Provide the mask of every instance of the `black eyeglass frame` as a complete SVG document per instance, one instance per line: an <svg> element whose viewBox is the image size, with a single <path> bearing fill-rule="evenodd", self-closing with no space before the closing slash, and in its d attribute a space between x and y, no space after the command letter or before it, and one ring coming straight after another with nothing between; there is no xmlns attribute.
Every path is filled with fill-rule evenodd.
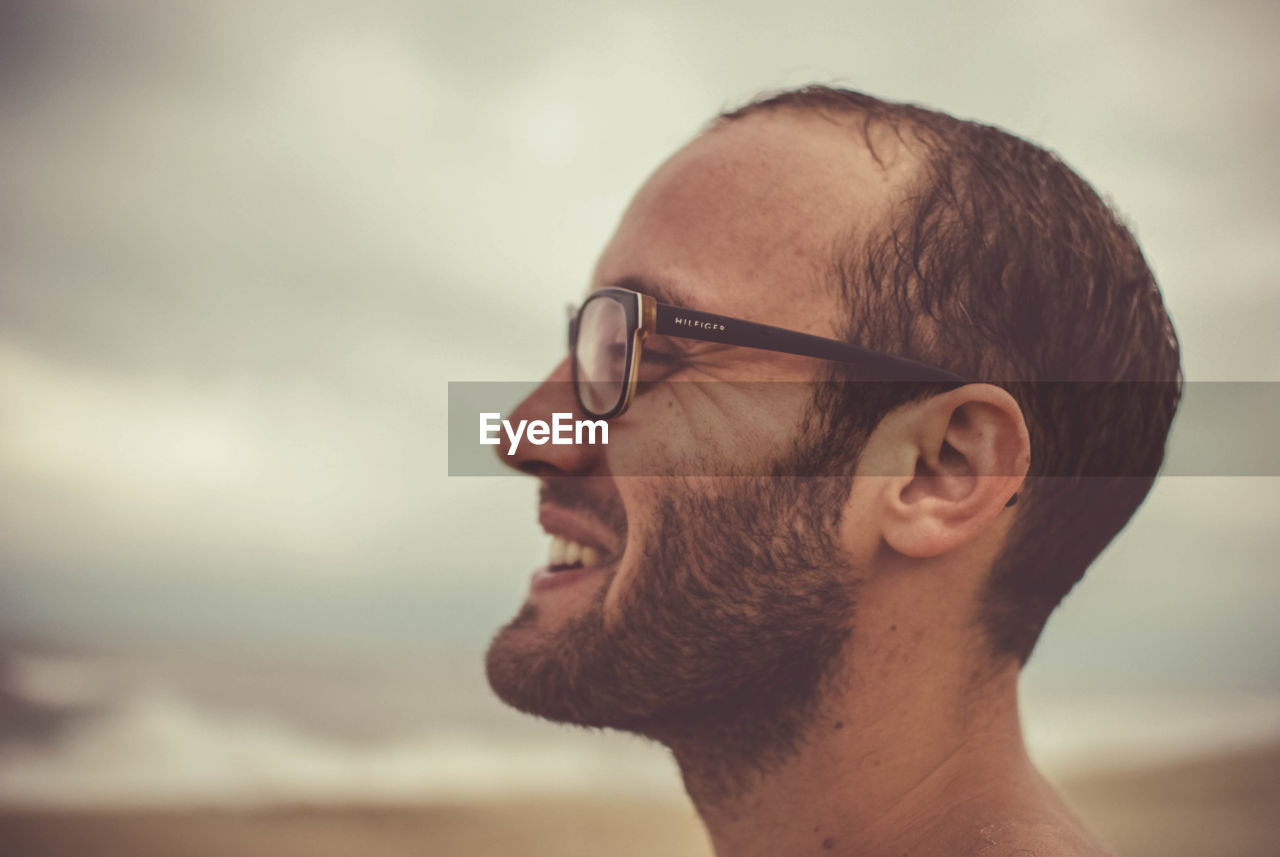
<svg viewBox="0 0 1280 857"><path fill-rule="evenodd" d="M593 291L570 317L569 330L570 360L575 396L583 412L597 419L613 419L626 411L635 395L644 340L652 333L667 336L713 342L865 366L880 380L965 384L965 378L936 366L865 348L846 342L721 315L664 304L649 295L619 287L608 287ZM622 306L627 322L625 376L626 381L614 407L605 413L593 412L583 401L578 375L577 342L579 321L585 308L594 300L614 300Z"/></svg>

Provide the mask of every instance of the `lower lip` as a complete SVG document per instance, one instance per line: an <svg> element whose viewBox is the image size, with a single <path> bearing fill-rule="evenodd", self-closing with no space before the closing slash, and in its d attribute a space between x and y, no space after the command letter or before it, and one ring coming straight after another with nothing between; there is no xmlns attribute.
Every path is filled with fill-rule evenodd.
<svg viewBox="0 0 1280 857"><path fill-rule="evenodd" d="M595 575L603 571L605 566L595 566L552 572L549 566L544 566L533 573L531 580L531 591L537 592L566 586Z"/></svg>

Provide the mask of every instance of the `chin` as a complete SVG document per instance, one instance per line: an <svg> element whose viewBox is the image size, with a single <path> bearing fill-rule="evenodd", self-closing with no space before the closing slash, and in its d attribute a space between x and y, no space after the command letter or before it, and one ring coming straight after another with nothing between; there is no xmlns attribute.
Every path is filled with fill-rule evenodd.
<svg viewBox="0 0 1280 857"><path fill-rule="evenodd" d="M574 652L557 639L557 633L544 627L543 611L530 600L521 609L516 616L495 635L486 653L486 674L490 687L502 702L522 712L555 721L577 722L567 689L573 668Z"/></svg>

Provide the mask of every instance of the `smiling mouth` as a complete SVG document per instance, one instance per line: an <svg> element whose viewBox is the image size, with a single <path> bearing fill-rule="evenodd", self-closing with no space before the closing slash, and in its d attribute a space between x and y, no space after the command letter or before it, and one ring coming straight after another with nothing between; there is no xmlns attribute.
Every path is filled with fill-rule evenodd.
<svg viewBox="0 0 1280 857"><path fill-rule="evenodd" d="M600 566L607 558L604 552L595 547L572 541L561 536L553 536L549 550L548 561L549 570L554 573L574 569L590 568Z"/></svg>

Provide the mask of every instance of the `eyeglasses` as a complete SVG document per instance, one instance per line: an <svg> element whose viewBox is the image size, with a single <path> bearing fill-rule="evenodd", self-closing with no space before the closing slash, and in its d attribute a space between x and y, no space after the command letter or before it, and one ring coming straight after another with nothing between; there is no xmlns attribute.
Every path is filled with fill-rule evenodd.
<svg viewBox="0 0 1280 857"><path fill-rule="evenodd" d="M625 412L636 392L644 340L652 334L721 343L865 366L877 380L965 383L963 378L938 367L844 342L748 321L664 304L652 297L625 288L609 287L594 291L570 317L569 334L572 374L576 397L584 413L599 419L611 419Z"/></svg>

